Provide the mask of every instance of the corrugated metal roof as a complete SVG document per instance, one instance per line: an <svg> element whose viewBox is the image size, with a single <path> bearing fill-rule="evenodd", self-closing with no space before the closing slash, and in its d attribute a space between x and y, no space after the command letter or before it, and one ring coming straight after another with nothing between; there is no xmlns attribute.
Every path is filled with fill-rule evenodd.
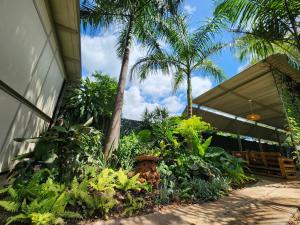
<svg viewBox="0 0 300 225"><path fill-rule="evenodd" d="M285 112L273 77L273 73L281 73L286 75L300 83L300 71L296 70L288 63L288 58L284 55L277 54L269 57L248 68L240 73L201 95L193 100L194 104L207 107L231 114L238 117L246 118L246 116L252 113L259 114L261 117L260 123L272 126L279 129L284 129L286 122ZM254 126L237 121L211 113L205 112L202 110L194 110L194 114L202 116L207 121L220 130L225 132L236 133L238 132L237 127L239 127L240 134L268 140L277 141L277 136L274 130Z"/></svg>

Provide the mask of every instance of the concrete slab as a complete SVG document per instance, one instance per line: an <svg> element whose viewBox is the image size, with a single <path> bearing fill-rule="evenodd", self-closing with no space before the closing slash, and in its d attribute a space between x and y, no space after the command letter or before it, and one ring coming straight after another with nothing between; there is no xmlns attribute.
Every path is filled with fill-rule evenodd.
<svg viewBox="0 0 300 225"><path fill-rule="evenodd" d="M164 207L158 212L147 215L121 219L116 219L105 221L101 220L88 223L86 221L81 224L102 225L180 225L249 225L280 225L287 224L292 216L296 214L300 205L300 181L291 181L289 182L278 179L263 178L261 181L249 187L234 191L228 196L224 197L217 201L203 204L196 204L183 206L173 205Z"/></svg>

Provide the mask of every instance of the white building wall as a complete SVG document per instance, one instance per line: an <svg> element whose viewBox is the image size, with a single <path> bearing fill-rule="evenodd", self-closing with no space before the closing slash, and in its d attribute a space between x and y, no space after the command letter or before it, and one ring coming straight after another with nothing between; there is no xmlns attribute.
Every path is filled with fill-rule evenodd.
<svg viewBox="0 0 300 225"><path fill-rule="evenodd" d="M48 116L52 118L59 95L65 78L64 71L62 67L61 57L57 57L60 53L58 49L55 32L50 18L48 7L44 0L0 0L0 80L18 93ZM12 160L17 154L21 154L31 150L34 145L23 143L17 143L13 141L14 138L27 137L33 137L38 135L50 124L34 110L3 90L0 85L0 173L10 168L13 164Z"/></svg>

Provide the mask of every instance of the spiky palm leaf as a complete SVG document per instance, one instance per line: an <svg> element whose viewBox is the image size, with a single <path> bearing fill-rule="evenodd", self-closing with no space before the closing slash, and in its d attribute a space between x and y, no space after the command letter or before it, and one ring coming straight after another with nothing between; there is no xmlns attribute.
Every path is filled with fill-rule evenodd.
<svg viewBox="0 0 300 225"><path fill-rule="evenodd" d="M223 0L219 2L219 3L214 12L215 17L222 21L222 23L227 25L233 32L237 34L237 38L235 42L239 55L241 59L248 57L254 62L266 57L274 53L285 53L292 61L300 66L300 59L299 55L300 49L300 35L299 28L300 2L296 0Z"/></svg>
<svg viewBox="0 0 300 225"><path fill-rule="evenodd" d="M224 46L221 44L213 42L212 37L209 33L214 29L211 24L206 25L194 32L189 31L185 16L181 17L177 16L166 20L161 25L164 29L164 37L168 47L164 49L156 50L151 54L146 57L139 60L134 64L130 72L131 78L136 76L141 80L146 79L151 73L155 73L161 71L165 74L173 73L173 87L175 92L179 88L183 81L187 81L188 92L187 96L188 108L192 109L191 78L196 72L202 71L204 76L213 78L217 81L222 81L225 77L223 71L219 68L210 60L208 58L221 50Z"/></svg>

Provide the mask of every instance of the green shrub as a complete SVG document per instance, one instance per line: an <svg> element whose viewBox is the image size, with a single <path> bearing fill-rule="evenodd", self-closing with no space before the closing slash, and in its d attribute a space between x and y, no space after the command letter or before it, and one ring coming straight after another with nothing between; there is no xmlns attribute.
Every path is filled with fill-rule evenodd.
<svg viewBox="0 0 300 225"><path fill-rule="evenodd" d="M63 117L68 120L73 124L79 124L83 123L93 116L94 119L91 126L104 132L107 130L111 116L113 111L115 99L117 92L117 82L111 77L100 72L94 72L92 75L92 80L88 77L82 79L79 87L72 86L67 92L67 96L61 108L60 113Z"/></svg>
<svg viewBox="0 0 300 225"><path fill-rule="evenodd" d="M209 147L204 157L207 162L214 165L216 167L221 171L222 175L228 177L234 185L240 185L252 179L252 178L244 174L243 166L245 165L245 161L242 159L233 156L229 154L223 149L219 147Z"/></svg>
<svg viewBox="0 0 300 225"><path fill-rule="evenodd" d="M136 134L133 133L130 135L122 137L119 144L119 148L115 151L114 152L112 158L112 163L116 169L117 168L120 167L126 170L132 170L133 167L135 162L135 157L144 151L144 147L138 138Z"/></svg>
<svg viewBox="0 0 300 225"><path fill-rule="evenodd" d="M138 180L138 174L130 178L128 176L124 170L115 171L108 168L106 168L94 177L88 179L87 178L80 182L78 182L77 178L74 178L71 184L71 190L70 192L72 197L71 204L76 205L82 206L85 215L93 215L96 211L100 211L101 215L106 218L112 209L118 204L123 204L117 200L115 196L118 191L126 192L128 197L131 191L149 190L149 185L146 183L140 183ZM137 210L137 208L141 203L139 199L131 196L131 199L125 204L130 208L128 209L125 208L124 214L133 213Z"/></svg>
<svg viewBox="0 0 300 225"><path fill-rule="evenodd" d="M173 174L172 170L168 165L167 166L163 160L159 165L158 167L158 171L160 174L159 193L159 194L157 197L157 203L162 204L168 204L174 197L176 190L176 178Z"/></svg>
<svg viewBox="0 0 300 225"><path fill-rule="evenodd" d="M196 178L189 181L181 184L181 194L180 192L181 197L185 199L189 199L195 202L207 201L216 200L221 197L227 193L231 190L230 184L230 180L229 180L225 178L216 177L210 181L204 181L206 180Z"/></svg>
<svg viewBox="0 0 300 225"><path fill-rule="evenodd" d="M15 167L12 173L15 179L25 180L25 177L29 179L34 172L34 168L37 167L48 168L58 181L67 183L71 181L74 176L80 174L86 165L93 165L103 169L106 165L102 151L101 141L103 137L102 133L94 128L83 125L70 126L65 122L62 126L54 126L44 133L39 137L30 139L17 139L17 141L36 142L36 145L33 152L18 156L16 159L20 161Z"/></svg>

